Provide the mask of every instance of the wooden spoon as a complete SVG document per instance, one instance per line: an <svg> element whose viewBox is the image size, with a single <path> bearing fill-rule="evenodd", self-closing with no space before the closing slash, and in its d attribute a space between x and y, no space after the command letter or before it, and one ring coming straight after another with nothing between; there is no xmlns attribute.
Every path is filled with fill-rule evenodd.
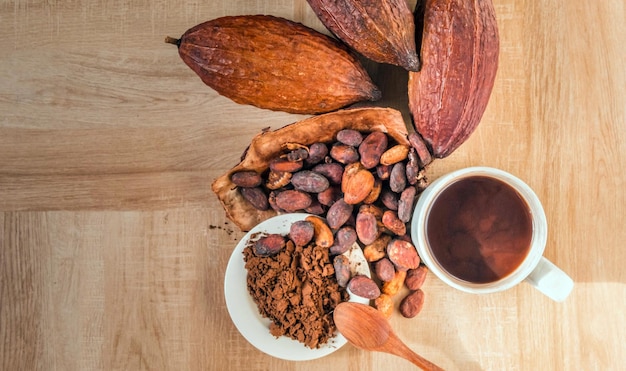
<svg viewBox="0 0 626 371"><path fill-rule="evenodd" d="M367 350L376 351L389 353L406 359L424 370L444 370L417 354L407 347L396 335L387 319L376 309L367 305L353 302L342 302L334 309L334 321L340 333L351 343L355 346Z"/></svg>

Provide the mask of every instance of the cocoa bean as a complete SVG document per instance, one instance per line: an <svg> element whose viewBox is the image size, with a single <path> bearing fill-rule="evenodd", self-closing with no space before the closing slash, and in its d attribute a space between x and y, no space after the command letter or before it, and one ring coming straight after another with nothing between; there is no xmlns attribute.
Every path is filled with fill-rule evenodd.
<svg viewBox="0 0 626 371"><path fill-rule="evenodd" d="M293 150L292 150L286 154L286 157L288 161L295 162L300 162L306 160L308 157L308 150L305 148L298 148Z"/></svg>
<svg viewBox="0 0 626 371"><path fill-rule="evenodd" d="M325 163L319 164L313 167L311 170L322 175L328 179L330 183L336 185L341 184L342 179L344 170L344 168L341 164L332 162L334 163Z"/></svg>
<svg viewBox="0 0 626 371"><path fill-rule="evenodd" d="M288 172L292 173L302 169L303 165L302 161L290 161L284 157L277 157L270 161L269 167L272 171L279 172Z"/></svg>
<svg viewBox="0 0 626 371"><path fill-rule="evenodd" d="M383 189L380 197L381 201L386 208L390 210L396 211L398 210L399 198L398 194L386 189Z"/></svg>
<svg viewBox="0 0 626 371"><path fill-rule="evenodd" d="M429 164L432 160L432 156L426 145L421 137L416 132L412 132L408 135L408 139L412 147L415 151L420 167L423 167Z"/></svg>
<svg viewBox="0 0 626 371"><path fill-rule="evenodd" d="M404 222L398 218L398 216L396 212L392 210L386 210L383 215L382 222L386 229L398 236L406 235L406 226Z"/></svg>
<svg viewBox="0 0 626 371"><path fill-rule="evenodd" d="M273 190L277 190L285 186L290 183L292 177L292 173L288 172L284 172L270 171L268 174L266 183L265 184L268 189Z"/></svg>
<svg viewBox="0 0 626 371"><path fill-rule="evenodd" d="M310 193L319 193L327 189L330 184L327 178L320 174L316 172L308 170L302 170L293 174L291 179L291 183L294 187L297 190Z"/></svg>
<svg viewBox="0 0 626 371"><path fill-rule="evenodd" d="M350 263L348 258L344 255L336 255L333 260L333 267L335 271L335 276L338 284L342 287L346 287L351 278Z"/></svg>
<svg viewBox="0 0 626 371"><path fill-rule="evenodd" d="M262 177L254 171L242 171L231 174L231 181L236 185L240 187L244 187L248 188L253 187L257 187L261 185L263 181Z"/></svg>
<svg viewBox="0 0 626 371"><path fill-rule="evenodd" d="M344 194L344 201L350 204L357 204L363 201L371 192L374 187L375 179L372 173L367 170L358 162L347 165L344 171L341 187Z"/></svg>
<svg viewBox="0 0 626 371"><path fill-rule="evenodd" d="M414 204L415 199L417 191L415 187L409 186L401 193L400 198L398 204L398 215L399 219L406 223L410 221L412 215Z"/></svg>
<svg viewBox="0 0 626 371"><path fill-rule="evenodd" d="M395 268L392 262L387 258L383 258L374 263L374 270L376 275L380 280L384 282L392 280L395 274Z"/></svg>
<svg viewBox="0 0 626 371"><path fill-rule="evenodd" d="M308 216L304 219L311 223L314 228L314 232L315 244L320 247L329 248L334 244L334 237L332 232L330 228L325 221L321 218L317 216Z"/></svg>
<svg viewBox="0 0 626 371"><path fill-rule="evenodd" d="M428 268L424 265L420 265L417 269L410 269L407 271L407 275L405 279L405 285L411 290L415 290L420 289L425 281L428 272Z"/></svg>
<svg viewBox="0 0 626 371"><path fill-rule="evenodd" d="M382 292L393 297L399 292L403 285L406 277L407 272L405 271L396 270L396 271L392 280L384 282L382 288Z"/></svg>
<svg viewBox="0 0 626 371"><path fill-rule="evenodd" d="M294 212L305 209L311 205L312 201L311 196L307 193L295 190L288 190L280 192L276 196L276 204L279 208L288 212Z"/></svg>
<svg viewBox="0 0 626 371"><path fill-rule="evenodd" d="M290 229L289 236L292 241L298 246L306 246L313 239L314 235L314 227L310 222L303 220L297 221L291 224Z"/></svg>
<svg viewBox="0 0 626 371"><path fill-rule="evenodd" d="M368 210L361 208L358 213L356 217L356 229L357 235L359 239L364 245L368 245L374 242L379 236L381 232L378 227L378 222L375 214Z"/></svg>
<svg viewBox="0 0 626 371"><path fill-rule="evenodd" d="M304 209L305 212L310 214L317 215L323 215L326 211L316 198L312 198L312 200L311 205L310 205Z"/></svg>
<svg viewBox="0 0 626 371"><path fill-rule="evenodd" d="M392 236L385 234L381 234L375 241L368 245L363 248L363 253L366 261L370 262L375 262L385 257L386 255L386 249L388 244L391 240Z"/></svg>
<svg viewBox="0 0 626 371"><path fill-rule="evenodd" d="M406 172L405 164L401 162L395 164L393 166L389 180L389 184L390 188L393 192L400 193L405 189L407 185Z"/></svg>
<svg viewBox="0 0 626 371"><path fill-rule="evenodd" d="M365 204L371 204L375 203L378 199L382 190L382 182L383 181L376 177L375 176L375 180L374 185L370 193L362 202Z"/></svg>
<svg viewBox="0 0 626 371"><path fill-rule="evenodd" d="M420 289L418 289L409 293L401 302L399 308L400 313L406 318L412 318L419 314L423 307L424 303L424 292Z"/></svg>
<svg viewBox="0 0 626 371"><path fill-rule="evenodd" d="M369 299L375 299L380 296L381 292L377 284L370 278L366 276L362 275L356 275L350 279L348 284L348 288L352 294Z"/></svg>
<svg viewBox="0 0 626 371"><path fill-rule="evenodd" d="M335 143L330 150L330 157L336 161L345 165L355 162L359 160L359 154L356 148L345 144L339 143Z"/></svg>
<svg viewBox="0 0 626 371"><path fill-rule="evenodd" d="M375 308L386 318L390 318L393 313L394 304L392 297L388 295L383 293L379 297L375 299L374 304Z"/></svg>
<svg viewBox="0 0 626 371"><path fill-rule="evenodd" d="M345 202L343 199L339 199L329 207L326 217L327 221L331 229L336 229L340 227L346 223L353 211L354 206Z"/></svg>
<svg viewBox="0 0 626 371"><path fill-rule="evenodd" d="M330 254L342 254L350 249L350 248L357 240L357 236L356 232L352 226L346 226L341 228L336 232L334 240L334 245L330 249Z"/></svg>
<svg viewBox="0 0 626 371"><path fill-rule="evenodd" d="M319 203L325 206L330 206L336 202L337 200L341 199L342 195L340 188L337 186L331 186L324 191L320 192L317 196Z"/></svg>
<svg viewBox="0 0 626 371"><path fill-rule="evenodd" d="M393 263L397 270L405 271L419 267L420 259L413 244L407 241L399 239L392 239L387 246L387 255L390 261Z"/></svg>
<svg viewBox="0 0 626 371"><path fill-rule="evenodd" d="M343 129L338 132L336 136L337 141L346 145L354 147L358 147L362 143L363 139L363 135L359 131L350 129Z"/></svg>
<svg viewBox="0 0 626 371"><path fill-rule="evenodd" d="M388 180L391 174L392 165L381 165L383 164L376 166L376 172L378 176L381 180Z"/></svg>
<svg viewBox="0 0 626 371"><path fill-rule="evenodd" d="M267 196L261 188L257 187L251 188L240 188L239 190L244 199L248 201L252 206L258 210L264 211L269 209L269 204Z"/></svg>
<svg viewBox="0 0 626 371"><path fill-rule="evenodd" d="M305 161L306 165L312 166L317 164L321 162L328 154L328 150L327 145L323 143L317 142L310 145L309 148L309 152L308 157Z"/></svg>
<svg viewBox="0 0 626 371"><path fill-rule="evenodd" d="M380 162L381 165L392 165L404 160L407 158L409 151L409 146L399 144L392 147L387 150L381 155Z"/></svg>
<svg viewBox="0 0 626 371"><path fill-rule="evenodd" d="M255 242L254 246L255 250L255 254L259 256L271 256L276 254L284 248L286 244L286 238L279 234L269 234L269 235L262 237Z"/></svg>
<svg viewBox="0 0 626 371"><path fill-rule="evenodd" d="M380 162L380 158L387 148L388 142L387 134L380 132L372 132L366 137L358 148L361 159L360 160L363 166L367 169L371 169L377 166Z"/></svg>

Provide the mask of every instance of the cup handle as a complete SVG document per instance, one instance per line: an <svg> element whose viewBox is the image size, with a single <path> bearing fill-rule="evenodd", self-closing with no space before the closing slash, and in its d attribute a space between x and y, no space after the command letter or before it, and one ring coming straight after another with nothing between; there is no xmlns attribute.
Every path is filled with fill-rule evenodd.
<svg viewBox="0 0 626 371"><path fill-rule="evenodd" d="M572 290L574 285L573 279L550 261L544 257L541 257L539 263L526 279L527 282L554 301L561 302L565 300Z"/></svg>

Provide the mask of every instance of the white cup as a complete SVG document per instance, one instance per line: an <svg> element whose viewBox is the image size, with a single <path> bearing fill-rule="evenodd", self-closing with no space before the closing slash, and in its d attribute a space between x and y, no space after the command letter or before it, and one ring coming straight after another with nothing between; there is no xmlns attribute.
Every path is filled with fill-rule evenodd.
<svg viewBox="0 0 626 371"><path fill-rule="evenodd" d="M530 187L518 178L502 170L486 167L471 167L458 170L445 175L437 179L428 186L419 197L412 220L411 229L411 236L420 257L424 263L437 277L450 286L469 293L490 293L506 290L524 281L529 283L551 299L560 302L566 299L572 290L574 283L570 277L542 255L546 245L548 231L546 217L542 206L537 196ZM439 262L435 256L429 244L427 233L427 226L429 214L438 196L450 185L461 179L475 176L482 176L494 178L507 184L515 190L527 204L532 223L532 234L529 251L519 266L509 274L495 281L486 283L473 283L456 277L447 271Z"/></svg>

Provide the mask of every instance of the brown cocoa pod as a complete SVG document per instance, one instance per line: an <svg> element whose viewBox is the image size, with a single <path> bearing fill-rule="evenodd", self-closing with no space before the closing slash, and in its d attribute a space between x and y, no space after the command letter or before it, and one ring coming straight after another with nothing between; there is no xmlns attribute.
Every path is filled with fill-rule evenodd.
<svg viewBox="0 0 626 371"><path fill-rule="evenodd" d="M348 220L353 211L354 206L345 202L343 199L339 199L329 207L326 217L327 221L331 229L335 229L339 228L345 224Z"/></svg>
<svg viewBox="0 0 626 371"><path fill-rule="evenodd" d="M363 140L363 135L359 131L351 129L345 129L338 132L336 137L337 141L346 145L351 146L356 148L360 145Z"/></svg>
<svg viewBox="0 0 626 371"><path fill-rule="evenodd" d="M415 248L412 243L401 239L392 239L387 246L387 255L390 261L393 263L397 270L405 271L419 267L420 259Z"/></svg>
<svg viewBox="0 0 626 371"><path fill-rule="evenodd" d="M302 161L290 161L285 157L277 157L272 160L269 165L270 169L275 172L286 172L293 173L302 169L303 165Z"/></svg>
<svg viewBox="0 0 626 371"><path fill-rule="evenodd" d="M285 186L291 182L292 173L288 172L282 172L270 171L268 174L266 183L265 184L266 187L271 190L277 190Z"/></svg>
<svg viewBox="0 0 626 371"><path fill-rule="evenodd" d="M345 165L355 162L359 160L359 154L356 148L345 144L339 143L335 143L330 150L330 157L336 161Z"/></svg>
<svg viewBox="0 0 626 371"><path fill-rule="evenodd" d="M350 248L357 240L357 236L356 232L354 228L350 226L346 226L341 228L336 232L334 240L334 245L330 249L330 254L342 254L350 249Z"/></svg>
<svg viewBox="0 0 626 371"><path fill-rule="evenodd" d="M404 163L401 162L394 165L393 166L389 180L389 184L390 188L393 192L400 193L405 189L407 185L406 172L406 168Z"/></svg>
<svg viewBox="0 0 626 371"><path fill-rule="evenodd" d="M363 201L371 192L375 183L375 179L372 173L363 167L363 166L359 161L346 166L343 173L341 188L344 195L343 197L345 201L350 204L357 204Z"/></svg>
<svg viewBox="0 0 626 371"><path fill-rule="evenodd" d="M382 190L382 182L383 181L376 177L375 176L375 180L374 185L370 193L362 202L365 204L371 204L375 203L378 199Z"/></svg>
<svg viewBox="0 0 626 371"><path fill-rule="evenodd" d="M347 286L351 293L358 296L369 299L375 299L380 296L381 292L377 284L370 278L364 275L356 275L350 279Z"/></svg>
<svg viewBox="0 0 626 371"><path fill-rule="evenodd" d="M399 219L397 213L392 210L386 210L383 215L382 222L386 229L395 235L401 236L406 234L406 226L404 222Z"/></svg>
<svg viewBox="0 0 626 371"><path fill-rule="evenodd" d="M427 165L432 162L432 156L426 145L426 144L419 134L415 132L411 132L408 136L409 143L410 143L412 148L415 150L420 167L423 167Z"/></svg>
<svg viewBox="0 0 626 371"><path fill-rule="evenodd" d="M381 234L375 241L368 245L363 248L363 253L366 261L370 262L375 262L385 257L386 255L386 249L388 244L391 240L392 236L385 234Z"/></svg>
<svg viewBox="0 0 626 371"><path fill-rule="evenodd" d="M241 171L232 174L231 179L234 184L240 187L250 188L251 187L257 187L261 185L263 181L262 177L254 171Z"/></svg>
<svg viewBox="0 0 626 371"><path fill-rule="evenodd" d="M416 130L427 143L435 157L442 158L449 155L464 142L468 139L478 125L487 105L494 83L498 66L499 38L494 7L491 0L426 0L424 6L416 8L416 23L422 23L424 27L416 32L421 33L421 51L422 67L420 72L410 72L408 85L409 107Z"/></svg>
<svg viewBox="0 0 626 371"><path fill-rule="evenodd" d="M261 188L257 187L251 188L240 188L240 192L245 200L246 200L253 206L258 210L265 210L269 209L269 204L267 196Z"/></svg>
<svg viewBox="0 0 626 371"><path fill-rule="evenodd" d="M317 142L309 145L309 153L308 157L305 161L306 165L312 166L317 164L321 162L328 154L328 147L323 143Z"/></svg>
<svg viewBox="0 0 626 371"><path fill-rule="evenodd" d="M392 280L395 274L395 268L392 262L387 258L383 258L374 263L374 271L376 275L380 280L384 282Z"/></svg>
<svg viewBox="0 0 626 371"><path fill-rule="evenodd" d="M409 146L400 144L398 144L388 149L381 155L380 162L381 165L392 165L404 160L408 158L407 157L409 152Z"/></svg>
<svg viewBox="0 0 626 371"><path fill-rule="evenodd" d="M349 258L344 255L338 255L333 258L333 267L335 271L335 276L338 284L342 287L346 287L351 277L350 265Z"/></svg>
<svg viewBox="0 0 626 371"><path fill-rule="evenodd" d="M366 137L358 148L361 159L360 160L361 164L367 169L375 168L380 162L380 158L387 148L388 142L387 134L380 132L372 132Z"/></svg>
<svg viewBox="0 0 626 371"><path fill-rule="evenodd" d="M317 198L320 204L326 206L330 206L336 202L337 200L341 199L342 195L340 188L337 186L331 186L324 191L317 194Z"/></svg>
<svg viewBox="0 0 626 371"><path fill-rule="evenodd" d="M384 293L374 300L374 307L386 318L390 318L393 313L394 303L392 297Z"/></svg>
<svg viewBox="0 0 626 371"><path fill-rule="evenodd" d="M368 245L372 243L379 237L381 232L378 226L378 222L377 218L375 214L369 210L361 207L356 217L356 230L359 241L365 245Z"/></svg>
<svg viewBox="0 0 626 371"><path fill-rule="evenodd" d="M344 168L341 164L337 163L323 163L317 165L312 168L312 172L313 171L322 175L328 179L331 184L341 184L342 179L344 170Z"/></svg>
<svg viewBox="0 0 626 371"><path fill-rule="evenodd" d="M299 23L268 15L244 15L222 17L198 25L185 32L179 40L167 37L166 41L177 45L180 57L206 84L221 94L240 104L248 104L263 108L294 113L311 114L329 112L362 100L378 100L381 95L380 90L374 85L357 58L337 41Z"/></svg>
<svg viewBox="0 0 626 371"><path fill-rule="evenodd" d="M386 180L390 178L392 166L390 165L381 165L383 164L376 166L376 170L377 176L382 180Z"/></svg>
<svg viewBox="0 0 626 371"><path fill-rule="evenodd" d="M392 280L384 282L382 286L382 292L393 297L398 293L404 284L407 273L406 271L396 270L396 271Z"/></svg>
<svg viewBox="0 0 626 371"><path fill-rule="evenodd" d="M327 178L320 174L316 172L308 170L302 170L293 174L291 179L291 183L294 187L294 189L305 192L312 193L318 193L323 191L327 189L330 184Z"/></svg>
<svg viewBox="0 0 626 371"><path fill-rule="evenodd" d="M410 221L412 215L414 203L417 192L416 188L412 186L408 186L401 194L398 204L398 215L399 219L406 223Z"/></svg>
<svg viewBox="0 0 626 371"><path fill-rule="evenodd" d="M400 313L406 318L412 318L418 315L423 308L424 300L424 292L420 289L418 289L409 293L401 302L399 308Z"/></svg>
<svg viewBox="0 0 626 371"><path fill-rule="evenodd" d="M382 189L380 197L381 201L383 204L387 209L397 211L399 202L399 197L397 193L390 191L392 190Z"/></svg>
<svg viewBox="0 0 626 371"><path fill-rule="evenodd" d="M288 212L294 212L305 209L311 205L312 201L311 196L307 193L295 190L286 190L281 192L276 195L276 204L279 208Z"/></svg>
<svg viewBox="0 0 626 371"><path fill-rule="evenodd" d="M405 279L405 285L411 290L415 290L420 289L425 281L428 272L428 268L424 265L420 265L417 269L410 269L407 271L407 275Z"/></svg>
<svg viewBox="0 0 626 371"><path fill-rule="evenodd" d="M259 256L271 256L276 254L284 248L286 244L286 238L279 234L269 234L269 235L262 237L254 243L255 254Z"/></svg>
<svg viewBox="0 0 626 371"><path fill-rule="evenodd" d="M367 2L356 0L341 1L327 0L307 0L312 8L322 22L330 31L356 51L375 62L393 64L404 68L410 71L418 71L421 66L416 52L415 27L412 15L405 0L384 0L373 2Z"/></svg>
<svg viewBox="0 0 626 371"><path fill-rule="evenodd" d="M314 226L309 222L305 220L301 220L295 222L291 224L290 229L289 236L292 241L298 246L305 246L311 242L314 236Z"/></svg>

